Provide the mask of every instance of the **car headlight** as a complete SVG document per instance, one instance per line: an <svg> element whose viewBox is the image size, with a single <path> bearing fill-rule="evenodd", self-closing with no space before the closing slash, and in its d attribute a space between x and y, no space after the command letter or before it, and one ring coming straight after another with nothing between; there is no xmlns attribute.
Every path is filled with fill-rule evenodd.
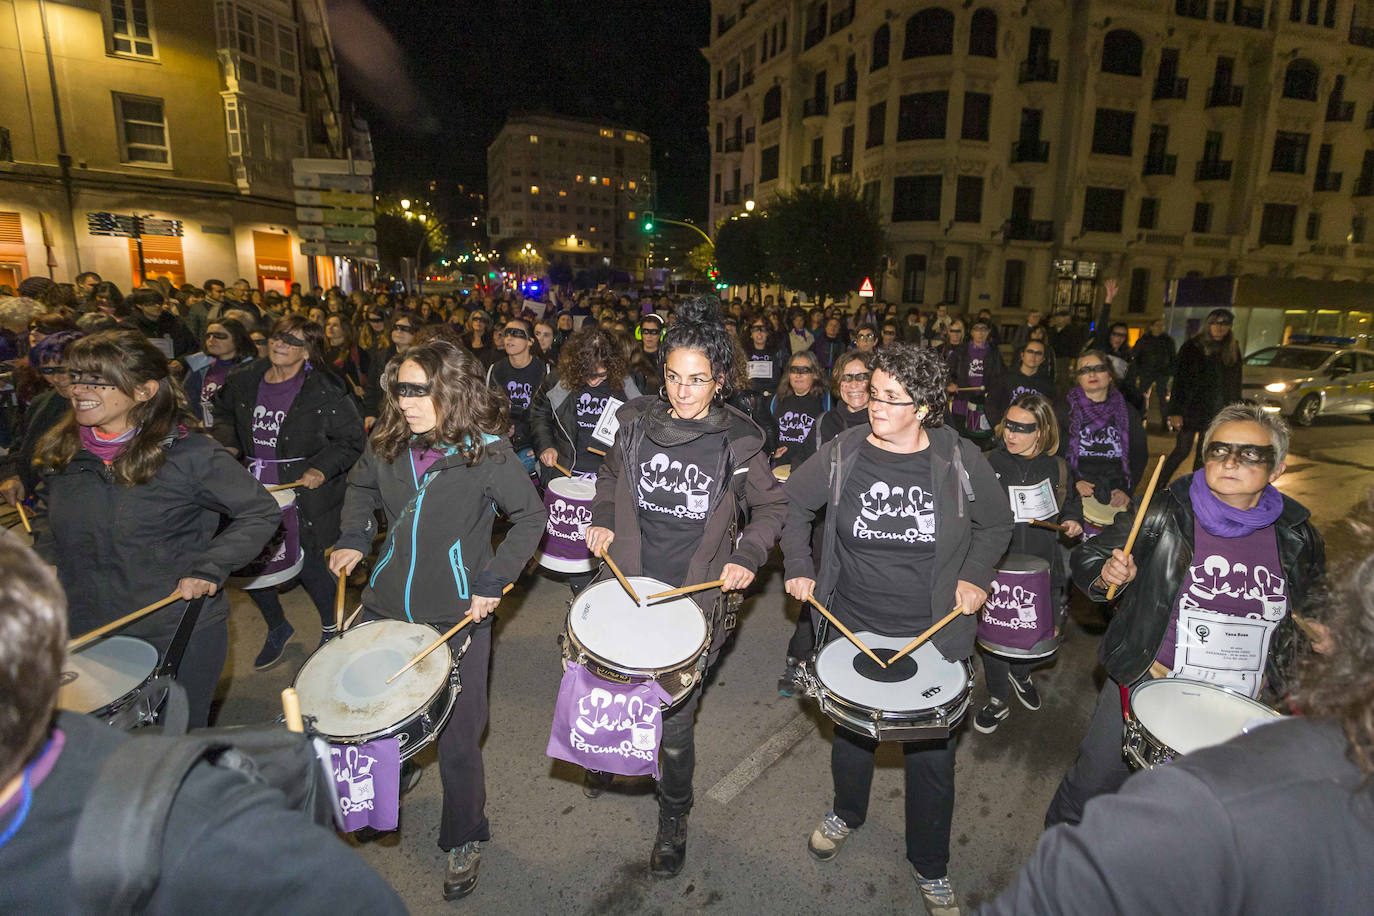
<svg viewBox="0 0 1374 916"><path fill-rule="evenodd" d="M1282 382L1274 382L1264 386L1264 390L1276 394L1285 392L1289 387L1288 383Z"/></svg>

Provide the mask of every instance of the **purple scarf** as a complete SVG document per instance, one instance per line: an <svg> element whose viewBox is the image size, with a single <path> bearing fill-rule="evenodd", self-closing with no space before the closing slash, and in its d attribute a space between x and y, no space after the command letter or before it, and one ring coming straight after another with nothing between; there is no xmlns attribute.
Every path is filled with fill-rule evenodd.
<svg viewBox="0 0 1374 916"><path fill-rule="evenodd" d="M1069 418L1067 462L1077 474L1080 455L1080 433L1085 429L1114 427L1120 431L1122 446L1121 464L1128 483L1132 484L1128 455L1131 431L1129 427L1126 403L1120 392L1114 387L1109 390L1107 398L1101 403L1092 401L1080 387L1075 387L1068 392Z"/></svg>
<svg viewBox="0 0 1374 916"><path fill-rule="evenodd" d="M79 434L83 447L107 464L114 461L137 432L137 427L132 427L124 433L112 439L107 439L99 436L96 432L94 427L79 426Z"/></svg>
<svg viewBox="0 0 1374 916"><path fill-rule="evenodd" d="M1265 486L1256 505L1250 509L1238 509L1220 500L1207 485L1204 471L1193 472L1189 488L1189 495L1197 521L1210 534L1217 537L1236 538L1245 536L1272 525L1284 510L1282 496L1271 484Z"/></svg>

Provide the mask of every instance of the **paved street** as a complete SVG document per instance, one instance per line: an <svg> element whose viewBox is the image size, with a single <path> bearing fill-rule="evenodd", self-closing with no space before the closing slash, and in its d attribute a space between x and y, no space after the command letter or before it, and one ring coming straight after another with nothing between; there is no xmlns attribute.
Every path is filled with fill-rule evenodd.
<svg viewBox="0 0 1374 916"><path fill-rule="evenodd" d="M902 765L895 745L881 749L869 820L836 860L821 864L806 854L806 836L829 805L830 726L810 702L780 698L774 687L795 611L783 594L780 569L769 567L703 700L697 726L696 808L691 816L687 867L677 879L656 882L646 871L657 811L647 783L626 783L595 801L582 796L579 770L543 755L560 674L555 638L562 625L569 593L564 583L540 575L527 580L503 602L493 662L490 727L484 748L494 841L484 850L481 881L472 898L448 905L439 896L444 856L435 846L440 782L432 765L403 806L401 831L359 849L389 879L415 913L673 913L912 912L921 906L903 856ZM1057 661L1037 675L1045 706L1034 714L1013 703L1010 718L991 737L961 728L951 874L966 906L975 906L999 892L1034 847L1048 798L1072 758L1093 699L1096 638L1076 622ZM1374 426L1365 420L1325 420L1296 434L1284 491L1309 505L1323 530L1348 513L1374 481ZM299 635L280 666L261 675L250 668L265 631L255 609L240 595L235 597L229 677L222 685L221 724L261 721L278 711L278 696L316 639L315 614L298 588L284 598ZM1152 453L1160 454L1172 442L1152 436ZM974 711L984 698L981 686L975 687ZM432 749L419 758L432 764Z"/></svg>

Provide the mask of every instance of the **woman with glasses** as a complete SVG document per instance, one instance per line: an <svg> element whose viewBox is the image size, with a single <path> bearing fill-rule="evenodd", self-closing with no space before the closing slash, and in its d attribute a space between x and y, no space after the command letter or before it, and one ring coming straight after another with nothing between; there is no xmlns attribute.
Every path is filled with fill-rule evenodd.
<svg viewBox="0 0 1374 916"><path fill-rule="evenodd" d="M268 357L232 372L214 400L214 437L245 462L255 478L267 486L299 481L294 511L289 507L282 517L286 526L297 525L303 560L299 580L315 604L321 623L320 645L335 635L334 606L335 584L322 554L338 537L347 473L364 449L365 438L360 418L344 382L330 370L323 352L323 328L299 315L288 315L274 325ZM285 618L276 587L247 590L269 628L263 646L253 663L261 671L278 663L295 629Z"/></svg>
<svg viewBox="0 0 1374 916"><path fill-rule="evenodd" d="M364 428L369 431L375 423L383 397L380 382L384 369L396 355L402 355L415 344L419 323L409 311L397 310L391 316L386 328L385 345L367 352L369 370L363 397ZM370 314L384 314L379 311L370 311L369 322L371 326Z"/></svg>
<svg viewBox="0 0 1374 916"><path fill-rule="evenodd" d="M1155 492L1130 555L1124 551L1134 520L1125 514L1095 538L1083 542L1072 554L1073 583L1095 600L1104 601L1109 586L1118 586L1118 609L1104 634L1099 654L1108 675L1073 766L1061 782L1046 817L1046 825L1080 822L1089 799L1116 791L1131 773L1122 755L1123 694L1137 684L1157 677L1178 677L1214 684L1286 710L1301 638L1292 615L1308 613L1305 604L1318 595L1325 571L1324 545L1307 509L1272 486L1286 468L1290 431L1282 418L1257 406L1237 403L1221 408L1204 434L1203 469L1181 477Z"/></svg>
<svg viewBox="0 0 1374 916"><path fill-rule="evenodd" d="M902 342L901 327L899 322L895 319L888 319L883 321L880 330L878 345L879 347L890 346L896 343Z"/></svg>
<svg viewBox="0 0 1374 916"><path fill-rule="evenodd" d="M1177 436L1175 446L1166 459L1161 478L1167 481L1188 456L1196 440L1198 444L1192 469L1197 470L1203 463L1201 434L1223 406L1240 400L1242 395L1242 356L1239 345L1232 331L1235 314L1226 309L1215 309L1208 316L1202 329L1179 348L1176 373L1174 377L1169 404L1168 426Z"/></svg>
<svg viewBox="0 0 1374 916"><path fill-rule="evenodd" d="M477 357L484 367L489 368L497 357L497 350L492 330L492 319L490 313L483 309L476 309L469 316L467 325L463 335L463 342Z"/></svg>
<svg viewBox="0 0 1374 916"><path fill-rule="evenodd" d="M430 623L443 632L466 616L476 623L450 643L460 662L461 692L437 740L442 796L438 843L448 854L442 893L448 901L470 894L478 880L482 844L492 837L485 811L486 790L480 740L488 718L487 687L494 615L505 587L515 582L537 547L547 520L542 502L505 437L509 421L502 397L484 383L482 366L469 351L450 341L434 338L393 359L384 372L382 414L363 455L349 475L341 532L329 563L334 574L349 574L372 548L378 508L385 513L389 530L378 563L362 596L364 619L386 618ZM492 549L493 503L512 523L498 549Z"/></svg>
<svg viewBox="0 0 1374 916"><path fill-rule="evenodd" d="M1116 514L1129 508L1134 488L1140 481L1148 459L1147 435L1139 413L1118 391L1106 356L1099 350L1087 350L1073 363L1077 384L1068 392L1059 423L1065 434L1061 442L1060 454L1073 472L1076 491L1085 500L1092 499Z"/></svg>
<svg viewBox="0 0 1374 916"><path fill-rule="evenodd" d="M1049 564L1051 594L1042 597L1058 623L1063 617L1067 596L1060 534L1031 524L1029 515L1016 516L1018 496L1028 500L1052 497L1053 511L1043 511L1033 516L1036 520L1063 525L1063 535L1071 539L1082 536L1081 498L1071 485L1067 465L1058 455L1059 429L1052 401L1035 392L1021 395L1008 407L996 430L1001 444L987 455L1012 510L1017 520L1007 553L1034 556ZM990 735L1009 714L1008 697L1013 686L1018 699L1028 710L1038 710L1042 702L1030 675L1033 666L1049 663L1053 655L1031 662L1016 662L997 654L980 650L989 700L973 721L976 731Z"/></svg>
<svg viewBox="0 0 1374 916"><path fill-rule="evenodd" d="M35 459L44 478L56 569L68 598L69 632L79 635L177 592L182 599L120 630L149 641L165 656L189 600L207 597L175 675L187 692L192 727L207 724L212 699L227 656L229 603L221 587L231 573L253 559L277 529L281 514L276 502L228 452L197 430L198 424L170 376L167 357L136 331L120 330L94 334L72 343L67 352L73 409L38 442Z"/></svg>
<svg viewBox="0 0 1374 916"><path fill-rule="evenodd" d="M537 356L537 342L533 339L531 322L523 318L509 319L500 333L505 355L492 364L486 374L487 384L505 396L509 404L510 427L508 433L512 449L530 474L536 473L536 462L530 420L530 413L534 396L550 372L549 364Z"/></svg>
<svg viewBox="0 0 1374 916"><path fill-rule="evenodd" d="M862 323L856 329L854 335L854 348L860 352L871 353L875 350L878 344L878 331L872 323Z"/></svg>
<svg viewBox="0 0 1374 916"><path fill-rule="evenodd" d="M771 404L771 412L778 429L778 447L773 456L775 463L797 467L809 457L814 449L810 433L820 418L831 406L830 393L826 390L824 374L813 351L800 351L792 354Z"/></svg>
<svg viewBox="0 0 1374 916"><path fill-rule="evenodd" d="M33 457L38 441L65 416L70 406L71 386L65 352L70 344L84 336L83 332L73 329L46 333L29 349L27 363L44 382L46 388L33 398L24 414L20 439L8 458L14 473L0 482L0 495L13 506L28 496L34 495L40 479L33 466Z"/></svg>
<svg viewBox="0 0 1374 916"><path fill-rule="evenodd" d="M869 406L870 426L849 429L823 445L813 458L792 473L786 488L790 507L782 539L787 594L804 603L813 596L851 630L910 639L958 607L964 612L930 639L945 659L962 662L973 654L977 617L1011 533L1012 516L993 471L977 447L944 426L947 368L934 351L902 344L881 350L873 358ZM928 912L957 912L957 902L947 871L954 800L955 738L902 743L906 781L906 855ZM809 849L818 860L834 859L853 831L866 822L877 741L842 726L835 727L831 759L834 802L810 836ZM821 561L812 554L813 524L824 508ZM827 627L827 639L840 635Z"/></svg>
<svg viewBox="0 0 1374 916"><path fill-rule="evenodd" d="M787 500L769 470L760 430L751 419L726 403L734 378L737 344L725 329L714 300L702 299L685 302L663 340L665 387L662 395L634 400L620 409L617 438L599 471L587 545L595 556L607 551L626 576L647 575L674 587L723 579L722 588L695 592L691 597L700 605L711 627L708 666L715 661L734 625L738 593L750 585L781 530ZM704 675L686 698L667 711L663 719L658 787L659 821L649 860L650 873L663 879L678 874L685 864L687 819L693 803L694 723ZM748 522L740 530L738 518L746 506ZM605 779L595 785L595 795L610 781Z"/></svg>
<svg viewBox="0 0 1374 916"><path fill-rule="evenodd" d="M998 416L1004 416L1007 409L1019 398L1028 394L1039 394L1054 405L1058 400L1052 373L1043 371L1049 352L1048 345L1042 340L1028 340L1019 352L1016 365L1004 373L997 384L988 389L988 409Z"/></svg>
<svg viewBox="0 0 1374 916"><path fill-rule="evenodd" d="M255 352L255 358L262 359L267 358L269 337L268 333L252 323L250 314L244 311L236 309L230 309L226 314L238 321L246 327L250 327L249 336Z"/></svg>
<svg viewBox="0 0 1374 916"><path fill-rule="evenodd" d="M770 398L779 389L784 369L787 363L787 353L773 343L773 335L764 318L757 317L749 321L747 334L742 347L746 359L750 388L761 397Z"/></svg>
<svg viewBox="0 0 1374 916"><path fill-rule="evenodd" d="M256 350L248 332L241 323L231 318L223 318L208 322L202 354L199 360L205 363L188 373L183 386L188 403L201 419L206 430L214 428L213 405L215 396L226 380L231 370L242 363L249 362L256 358Z"/></svg>

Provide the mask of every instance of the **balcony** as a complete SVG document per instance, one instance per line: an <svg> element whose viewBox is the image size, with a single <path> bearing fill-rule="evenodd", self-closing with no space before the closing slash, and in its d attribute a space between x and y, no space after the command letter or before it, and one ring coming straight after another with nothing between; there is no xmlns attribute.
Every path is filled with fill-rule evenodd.
<svg viewBox="0 0 1374 916"><path fill-rule="evenodd" d="M1184 78L1175 78L1171 79L1157 79L1154 84L1153 99L1157 101L1162 100L1183 100L1187 99L1188 79Z"/></svg>
<svg viewBox="0 0 1374 916"><path fill-rule="evenodd" d="M755 142L756 131L755 127L750 127L745 129L744 138L745 145L751 144Z"/></svg>
<svg viewBox="0 0 1374 916"><path fill-rule="evenodd" d="M830 173L833 175L847 175L852 173L852 157L845 155L836 155L831 157L830 166Z"/></svg>
<svg viewBox="0 0 1374 916"><path fill-rule="evenodd" d="M1366 27L1353 25L1350 27L1348 40L1352 44L1368 48L1374 49L1374 27Z"/></svg>
<svg viewBox="0 0 1374 916"><path fill-rule="evenodd" d="M741 194L741 189L736 188L734 189L728 189L723 192L722 201L723 205L728 206L736 206L740 205L742 199Z"/></svg>
<svg viewBox="0 0 1374 916"><path fill-rule="evenodd" d="M1049 141L1041 140L1037 138L1024 138L1013 142L1011 153L1011 163L1048 163L1049 149Z"/></svg>
<svg viewBox="0 0 1374 916"><path fill-rule="evenodd" d="M1238 5L1235 10L1234 23L1241 26L1257 29L1264 29L1264 8Z"/></svg>
<svg viewBox="0 0 1374 916"><path fill-rule="evenodd" d="M851 7L836 13L830 18L830 25L829 30L831 34L839 31L847 27L852 23L854 16L854 9Z"/></svg>
<svg viewBox="0 0 1374 916"><path fill-rule="evenodd" d="M754 183L745 183L742 189L744 199L748 200L753 198L754 187Z"/></svg>
<svg viewBox="0 0 1374 916"><path fill-rule="evenodd" d="M1006 238L1010 240L1039 242L1053 242L1054 224L1052 220L1038 220L1013 217L1008 221L1006 229Z"/></svg>
<svg viewBox="0 0 1374 916"><path fill-rule="evenodd" d="M1142 171L1142 176L1172 176L1176 174L1177 154L1146 155Z"/></svg>
<svg viewBox="0 0 1374 916"><path fill-rule="evenodd" d="M723 150L726 153L737 153L742 152L744 143L743 138L739 136L724 139Z"/></svg>
<svg viewBox="0 0 1374 916"><path fill-rule="evenodd" d="M1352 197L1367 197L1374 196L1374 174L1361 174L1357 179L1352 190Z"/></svg>
<svg viewBox="0 0 1374 916"><path fill-rule="evenodd" d="M803 108L802 113L803 119L826 116L828 112L828 105L827 100L823 97L814 97L803 100Z"/></svg>
<svg viewBox="0 0 1374 916"><path fill-rule="evenodd" d="M1355 102L1333 99L1328 102L1325 120L1329 122L1353 122L1355 107Z"/></svg>
<svg viewBox="0 0 1374 916"><path fill-rule="evenodd" d="M1204 20L1208 19L1209 5L1208 0L1176 0L1175 7L1176 14L1183 17Z"/></svg>
<svg viewBox="0 0 1374 916"><path fill-rule="evenodd" d="M1204 160L1198 161L1196 169L1196 181L1227 181L1231 180L1233 162L1229 160Z"/></svg>
<svg viewBox="0 0 1374 916"><path fill-rule="evenodd" d="M732 14L728 16L720 13L717 20L717 37L723 35L731 29L737 23L738 19L736 15Z"/></svg>
<svg viewBox="0 0 1374 916"><path fill-rule="evenodd" d="M803 44L803 50L809 49L817 44L827 36L827 29L825 21L814 26L805 33Z"/></svg>
<svg viewBox="0 0 1374 916"><path fill-rule="evenodd" d="M834 86L833 97L833 101L836 106L845 103L851 103L855 101L857 97L857 80L838 83Z"/></svg>
<svg viewBox="0 0 1374 916"><path fill-rule="evenodd" d="M1315 176L1314 185L1314 192L1321 193L1330 193L1339 192L1342 182L1343 172L1328 172L1323 174L1319 174Z"/></svg>
<svg viewBox="0 0 1374 916"><path fill-rule="evenodd" d="M1059 67L1059 61L1051 59L1028 59L1020 62L1018 69L1018 83L1022 84L1039 82L1052 83L1057 83Z"/></svg>
<svg viewBox="0 0 1374 916"><path fill-rule="evenodd" d="M740 90L740 84L737 78L736 80L726 83L723 88L723 98L730 98Z"/></svg>
<svg viewBox="0 0 1374 916"><path fill-rule="evenodd" d="M824 167L824 163L813 163L802 167L800 177L800 184L804 185L819 184L824 182L825 178Z"/></svg>
<svg viewBox="0 0 1374 916"><path fill-rule="evenodd" d="M1238 107L1242 104L1243 94L1243 87L1237 86L1220 86L1214 85L1208 89L1205 108Z"/></svg>

